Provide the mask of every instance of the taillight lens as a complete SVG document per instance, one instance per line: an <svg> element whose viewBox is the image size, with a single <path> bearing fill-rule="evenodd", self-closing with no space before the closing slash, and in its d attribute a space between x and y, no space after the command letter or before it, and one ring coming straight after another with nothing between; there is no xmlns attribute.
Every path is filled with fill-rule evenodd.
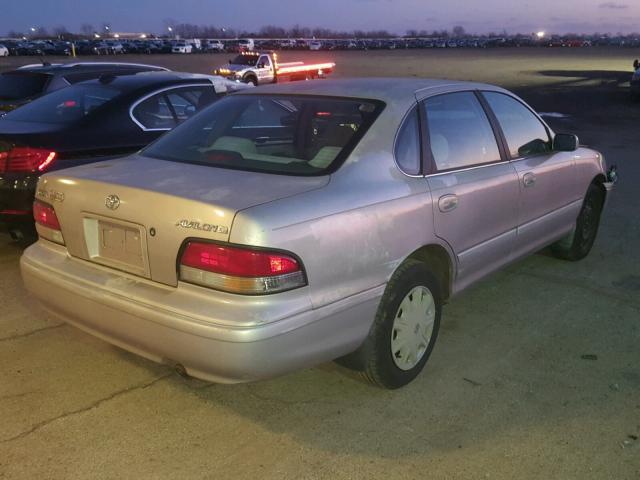
<svg viewBox="0 0 640 480"><path fill-rule="evenodd" d="M183 251L180 261L180 276L181 280L224 291L243 294L262 294L279 292L306 285L306 278L301 264L294 256L280 252L260 250L201 242L188 242Z"/></svg>
<svg viewBox="0 0 640 480"><path fill-rule="evenodd" d="M33 213L39 235L42 237L60 244L64 244L64 242L59 221L53 206L39 200L35 200L33 206ZM38 227L45 227L44 229Z"/></svg>
<svg viewBox="0 0 640 480"><path fill-rule="evenodd" d="M56 158L56 152L46 149L27 147L15 147L7 152L0 152L0 172L43 172Z"/></svg>

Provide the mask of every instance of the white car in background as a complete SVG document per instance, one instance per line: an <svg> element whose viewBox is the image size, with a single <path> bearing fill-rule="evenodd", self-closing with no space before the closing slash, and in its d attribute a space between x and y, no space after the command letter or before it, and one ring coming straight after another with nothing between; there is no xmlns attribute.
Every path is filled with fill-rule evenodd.
<svg viewBox="0 0 640 480"><path fill-rule="evenodd" d="M172 49L172 53L178 53L187 54L192 53L193 46L183 41L181 42L177 42L173 44Z"/></svg>
<svg viewBox="0 0 640 480"><path fill-rule="evenodd" d="M309 49L313 51L317 51L322 49L322 43L319 41L313 41L309 43Z"/></svg>
<svg viewBox="0 0 640 480"><path fill-rule="evenodd" d="M3 45L0 45L0 57L4 57L9 56L9 51L7 47Z"/></svg>
<svg viewBox="0 0 640 480"><path fill-rule="evenodd" d="M224 44L219 40L207 40L204 44L204 50L208 52L223 52L224 50Z"/></svg>

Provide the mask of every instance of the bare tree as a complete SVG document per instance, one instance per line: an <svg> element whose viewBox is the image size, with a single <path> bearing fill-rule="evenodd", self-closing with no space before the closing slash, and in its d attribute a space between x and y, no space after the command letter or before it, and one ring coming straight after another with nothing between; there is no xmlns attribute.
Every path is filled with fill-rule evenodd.
<svg viewBox="0 0 640 480"><path fill-rule="evenodd" d="M7 36L10 38L20 38L24 37L24 33L22 32L17 31L13 30L9 30L11 31L7 32Z"/></svg>
<svg viewBox="0 0 640 480"><path fill-rule="evenodd" d="M94 32L95 31L93 25L88 23L83 23L80 28L82 33L87 36L92 35Z"/></svg>
<svg viewBox="0 0 640 480"><path fill-rule="evenodd" d="M452 32L453 36L458 38L463 37L466 35L466 32L463 26L457 25L455 27L454 25Z"/></svg>
<svg viewBox="0 0 640 480"><path fill-rule="evenodd" d="M64 26L63 25L59 25L59 26L54 27L52 31L53 33L56 37L60 37L68 35L69 33L68 29Z"/></svg>

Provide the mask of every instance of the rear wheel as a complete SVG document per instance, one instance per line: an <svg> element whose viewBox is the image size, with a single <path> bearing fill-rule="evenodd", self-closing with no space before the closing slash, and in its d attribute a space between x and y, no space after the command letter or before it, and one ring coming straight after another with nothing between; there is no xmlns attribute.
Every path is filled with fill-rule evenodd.
<svg viewBox="0 0 640 480"><path fill-rule="evenodd" d="M552 245L552 251L556 257L571 261L577 261L586 257L590 251L597 235L604 198L604 194L599 186L591 184L588 189L580 212L573 231L564 238Z"/></svg>
<svg viewBox="0 0 640 480"><path fill-rule="evenodd" d="M380 302L374 323L368 337L359 351L364 376L371 382L385 388L392 389L401 387L412 381L423 369L433 349L439 329L442 303L439 285L434 276L424 264L410 259L401 266L391 279Z"/></svg>

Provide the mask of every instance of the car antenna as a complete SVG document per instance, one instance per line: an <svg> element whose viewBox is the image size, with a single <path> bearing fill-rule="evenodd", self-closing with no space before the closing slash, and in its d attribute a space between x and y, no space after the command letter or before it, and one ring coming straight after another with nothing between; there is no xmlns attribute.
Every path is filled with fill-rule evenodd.
<svg viewBox="0 0 640 480"><path fill-rule="evenodd" d="M46 61L41 57L40 56L40 61L43 67L46 67L51 66L51 63L47 61Z"/></svg>

